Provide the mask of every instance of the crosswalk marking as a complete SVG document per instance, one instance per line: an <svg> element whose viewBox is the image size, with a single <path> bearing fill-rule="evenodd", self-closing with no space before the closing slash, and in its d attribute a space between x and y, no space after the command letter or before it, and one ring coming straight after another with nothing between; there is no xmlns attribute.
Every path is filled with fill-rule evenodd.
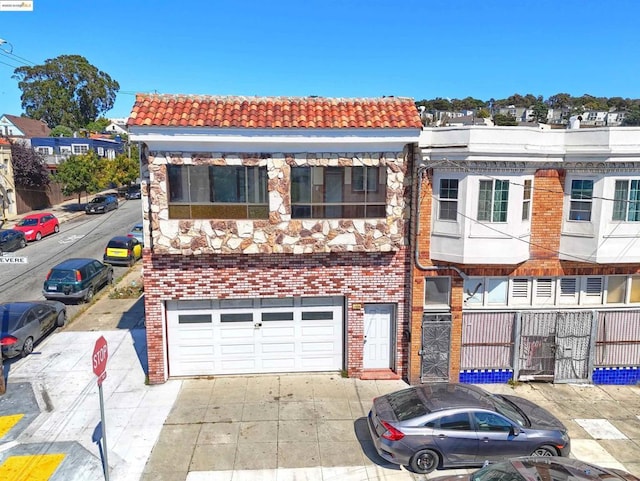
<svg viewBox="0 0 640 481"><path fill-rule="evenodd" d="M14 415L0 416L0 440L24 417L24 414L16 414Z"/></svg>
<svg viewBox="0 0 640 481"><path fill-rule="evenodd" d="M48 481L65 457L65 454L43 454L41 455L32 455L10 456L0 467L0 479L4 481Z"/></svg>

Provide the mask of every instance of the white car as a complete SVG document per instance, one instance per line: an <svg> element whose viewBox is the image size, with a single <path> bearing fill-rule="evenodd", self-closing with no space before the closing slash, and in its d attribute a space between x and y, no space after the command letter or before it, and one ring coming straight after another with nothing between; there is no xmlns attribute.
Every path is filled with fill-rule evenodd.
<svg viewBox="0 0 640 481"><path fill-rule="evenodd" d="M127 236L136 238L143 247L144 245L143 224L141 223L136 223L131 229Z"/></svg>

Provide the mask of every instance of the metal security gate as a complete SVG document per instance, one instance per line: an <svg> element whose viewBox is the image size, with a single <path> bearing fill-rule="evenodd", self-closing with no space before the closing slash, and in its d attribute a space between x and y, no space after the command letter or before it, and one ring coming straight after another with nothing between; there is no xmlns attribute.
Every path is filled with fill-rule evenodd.
<svg viewBox="0 0 640 481"><path fill-rule="evenodd" d="M520 317L519 336L519 352L517 366L519 380L547 380L557 382L576 382L589 380L592 369L590 355L591 348L595 340L595 312L589 311L539 312L522 312Z"/></svg>
<svg viewBox="0 0 640 481"><path fill-rule="evenodd" d="M422 347L420 353L422 357L421 368L421 382L445 381L449 381L449 363L451 336L451 329L452 319L450 314L424 314L422 325Z"/></svg>

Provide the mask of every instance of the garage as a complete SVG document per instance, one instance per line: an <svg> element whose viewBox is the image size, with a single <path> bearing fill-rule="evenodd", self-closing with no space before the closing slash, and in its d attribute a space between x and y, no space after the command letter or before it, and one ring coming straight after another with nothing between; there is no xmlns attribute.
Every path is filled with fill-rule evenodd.
<svg viewBox="0 0 640 481"><path fill-rule="evenodd" d="M169 376L295 372L340 371L343 367L343 309L344 299L340 297L300 297L290 298L239 299L202 301L172 301L166 303Z"/></svg>

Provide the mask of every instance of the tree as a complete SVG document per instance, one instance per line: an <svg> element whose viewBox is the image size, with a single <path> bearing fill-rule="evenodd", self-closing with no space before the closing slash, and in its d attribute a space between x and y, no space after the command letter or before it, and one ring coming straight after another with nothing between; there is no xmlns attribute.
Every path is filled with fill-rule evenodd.
<svg viewBox="0 0 640 481"><path fill-rule="evenodd" d="M622 122L622 126L640 126L640 107L634 104L626 114Z"/></svg>
<svg viewBox="0 0 640 481"><path fill-rule="evenodd" d="M15 69L13 77L19 80L18 86L22 92L21 98L22 106L28 117L45 121L49 126L66 125L74 129L80 128L85 126L113 107L120 85L106 73L99 70L80 55L62 55L53 59L47 59L43 65L25 66Z"/></svg>
<svg viewBox="0 0 640 481"><path fill-rule="evenodd" d="M50 175L43 158L38 152L18 141L10 141L11 155L14 179L16 184L24 187L40 187L49 185L50 181Z"/></svg>
<svg viewBox="0 0 640 481"><path fill-rule="evenodd" d="M108 185L112 183L118 186L131 184L134 181L140 176L139 163L137 159L128 157L124 154L120 154L113 159L108 159L103 162L103 165L100 184L104 186Z"/></svg>
<svg viewBox="0 0 640 481"><path fill-rule="evenodd" d="M533 121L539 123L547 123L548 108L540 97L532 107Z"/></svg>
<svg viewBox="0 0 640 481"><path fill-rule="evenodd" d="M109 119L102 117L100 118L99 118L94 121L88 123L85 127L85 128L91 132L103 132L110 123Z"/></svg>
<svg viewBox="0 0 640 481"><path fill-rule="evenodd" d="M496 113L493 117L494 124L497 126L517 126L517 121L515 117L509 114L508 115Z"/></svg>
<svg viewBox="0 0 640 481"><path fill-rule="evenodd" d="M52 137L72 137L73 135L73 130L69 127L61 125L58 125L52 129L49 136Z"/></svg>
<svg viewBox="0 0 640 481"><path fill-rule="evenodd" d="M89 151L88 153L80 155L73 155L61 163L58 167L55 179L62 184L64 195L78 194L78 203L81 203L81 194L84 192L96 192L103 187L102 183L103 179L100 174L103 169L101 160L94 151Z"/></svg>

